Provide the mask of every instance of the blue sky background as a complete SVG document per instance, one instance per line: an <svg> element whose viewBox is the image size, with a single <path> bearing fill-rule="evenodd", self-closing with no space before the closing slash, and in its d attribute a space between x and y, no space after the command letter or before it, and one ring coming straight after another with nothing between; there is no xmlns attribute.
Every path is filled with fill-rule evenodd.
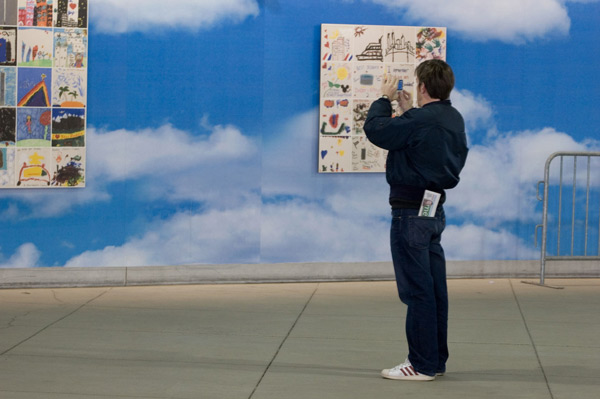
<svg viewBox="0 0 600 399"><path fill-rule="evenodd" d="M0 267L173 265L178 264L389 260L387 187L383 174L319 175L317 170L320 23L446 26L448 30L448 58L458 80L451 99L466 119L471 150L459 187L448 193L448 225L443 240L449 259L532 259L540 255L533 245L534 226L541 222L541 208L535 198L535 185L542 177L545 158L556 150L598 150L596 127L599 123L600 78L596 70L600 63L598 1L539 0L535 1L512 0L475 5L467 0L413 2L408 0L308 0L303 2L268 0L179 1L175 4L158 0L117 2L91 0L90 17L87 122L87 188L74 190L0 190Z"/></svg>

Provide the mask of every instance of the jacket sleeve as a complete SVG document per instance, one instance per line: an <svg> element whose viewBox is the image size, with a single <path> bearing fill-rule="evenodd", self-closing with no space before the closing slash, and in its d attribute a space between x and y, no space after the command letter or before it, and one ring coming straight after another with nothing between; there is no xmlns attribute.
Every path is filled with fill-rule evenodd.
<svg viewBox="0 0 600 399"><path fill-rule="evenodd" d="M418 121L414 117L414 109L407 111L398 117L392 118L392 107L390 101L383 99L377 99L370 107L364 126L365 133L370 142L379 147L388 150L398 150L406 147L413 133L416 129Z"/></svg>

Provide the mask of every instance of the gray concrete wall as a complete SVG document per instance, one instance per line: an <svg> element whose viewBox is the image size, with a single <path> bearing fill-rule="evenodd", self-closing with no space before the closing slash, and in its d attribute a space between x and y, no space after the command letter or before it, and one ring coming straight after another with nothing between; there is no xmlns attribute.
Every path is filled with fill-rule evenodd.
<svg viewBox="0 0 600 399"><path fill-rule="evenodd" d="M322 281L349 281L388 280L393 279L393 268L391 262L370 262L368 263L299 263L200 265L139 267L81 268L52 268L0 269L0 288L113 286L181 284L239 283ZM524 278L539 279L540 268L539 261L448 261L447 270L449 278ZM600 261L553 261L546 264L546 277L600 277Z"/></svg>

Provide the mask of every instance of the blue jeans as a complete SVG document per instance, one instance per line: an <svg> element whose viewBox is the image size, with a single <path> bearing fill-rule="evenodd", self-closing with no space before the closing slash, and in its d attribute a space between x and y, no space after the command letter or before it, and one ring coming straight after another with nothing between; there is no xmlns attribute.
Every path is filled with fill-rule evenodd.
<svg viewBox="0 0 600 399"><path fill-rule="evenodd" d="M417 217L418 209L393 209L390 239L392 256L399 296L402 302L408 306L406 320L406 333L409 349L408 357L412 365L419 373L432 376L436 373L444 372L448 355L447 337L448 323L448 299L446 277L445 256L440 242L442 232L445 227L445 216L443 208L439 206L435 217Z"/></svg>

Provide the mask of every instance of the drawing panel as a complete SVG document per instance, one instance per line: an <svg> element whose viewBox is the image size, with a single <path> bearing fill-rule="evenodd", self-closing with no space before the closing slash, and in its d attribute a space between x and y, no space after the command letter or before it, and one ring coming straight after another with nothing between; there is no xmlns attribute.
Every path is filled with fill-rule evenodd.
<svg viewBox="0 0 600 399"><path fill-rule="evenodd" d="M51 148L16 148L16 168L15 172L17 181L16 185L20 187L46 187L50 186L51 180L52 159Z"/></svg>
<svg viewBox="0 0 600 399"><path fill-rule="evenodd" d="M328 61L340 62L351 61L353 58L352 50L353 48L353 37L354 31L353 26L337 25L323 25L321 35L321 61Z"/></svg>
<svg viewBox="0 0 600 399"><path fill-rule="evenodd" d="M434 27L422 27L417 29L416 54L417 61L420 62L432 59L437 59L446 60L446 28Z"/></svg>
<svg viewBox="0 0 600 399"><path fill-rule="evenodd" d="M15 187L15 148L6 148L2 147L4 148L0 148L0 187L5 188Z"/></svg>
<svg viewBox="0 0 600 399"><path fill-rule="evenodd" d="M355 63L352 74L353 78L353 97L363 99L376 99L380 97L381 93L381 85L383 80L384 66L381 64L371 64Z"/></svg>
<svg viewBox="0 0 600 399"><path fill-rule="evenodd" d="M382 42L385 62L399 63L414 63L415 59L416 34L414 27L409 27L397 26L395 27L386 27L383 43Z"/></svg>
<svg viewBox="0 0 600 399"><path fill-rule="evenodd" d="M16 106L16 68L12 67L0 67L0 107L7 106Z"/></svg>
<svg viewBox="0 0 600 399"><path fill-rule="evenodd" d="M51 185L53 186L76 187L85 185L85 150L82 148L53 148L52 151L53 165Z"/></svg>
<svg viewBox="0 0 600 399"><path fill-rule="evenodd" d="M87 46L88 40L87 33L87 29L67 29L57 28L54 32L54 66L64 68L82 68L87 67Z"/></svg>
<svg viewBox="0 0 600 399"><path fill-rule="evenodd" d="M14 146L16 143L16 108L0 108L0 146L3 147Z"/></svg>
<svg viewBox="0 0 600 399"><path fill-rule="evenodd" d="M382 46L384 33L384 29L383 26L378 26L368 25L370 26L360 25L355 28L357 33L354 42L354 52L356 61L365 62L383 62L384 58Z"/></svg>
<svg viewBox="0 0 600 399"><path fill-rule="evenodd" d="M18 47L17 51L18 59L18 66L47 67L52 67L53 55L53 34L52 29L42 28L20 28L18 36Z"/></svg>
<svg viewBox="0 0 600 399"><path fill-rule="evenodd" d="M322 64L321 77L321 97L346 97L352 95L351 78L351 64L347 63L323 62Z"/></svg>
<svg viewBox="0 0 600 399"><path fill-rule="evenodd" d="M84 28L88 27L88 0L54 0L57 1L54 25L56 27L63 27Z"/></svg>
<svg viewBox="0 0 600 399"><path fill-rule="evenodd" d="M319 172L326 173L339 173L351 171L352 165L352 143L349 136L339 137L334 137L320 136L320 151L318 164Z"/></svg>
<svg viewBox="0 0 600 399"><path fill-rule="evenodd" d="M374 145L364 136L356 136L352 138L352 172L361 172L380 171L385 169L385 165L387 154L388 152Z"/></svg>
<svg viewBox="0 0 600 399"><path fill-rule="evenodd" d="M52 107L75 108L84 108L86 105L87 76L85 70L69 69L58 69L54 69L52 91Z"/></svg>
<svg viewBox="0 0 600 399"><path fill-rule="evenodd" d="M51 106L52 92L51 94L52 68L19 68L18 73L17 98L17 105L20 107L47 107Z"/></svg>
<svg viewBox="0 0 600 399"><path fill-rule="evenodd" d="M53 0L18 0L18 26L24 26L53 27ZM2 6L1 2L0 6Z"/></svg>
<svg viewBox="0 0 600 399"><path fill-rule="evenodd" d="M51 108L32 108L24 107L17 109L17 147L51 147L52 137L51 133L52 117Z"/></svg>
<svg viewBox="0 0 600 399"><path fill-rule="evenodd" d="M52 109L52 147L85 147L85 109Z"/></svg>
<svg viewBox="0 0 600 399"><path fill-rule="evenodd" d="M348 135L351 131L352 128L350 102L347 98L342 99L322 99L320 111L320 134L326 136L331 136Z"/></svg>
<svg viewBox="0 0 600 399"><path fill-rule="evenodd" d="M17 28L7 27L0 27L0 66L16 66L17 58Z"/></svg>
<svg viewBox="0 0 600 399"><path fill-rule="evenodd" d="M364 135L364 124L366 120L369 109L373 101L370 100L354 100L352 107L353 126L352 133L355 135Z"/></svg>
<svg viewBox="0 0 600 399"><path fill-rule="evenodd" d="M0 25L8 25L17 26L17 20L18 14L17 10L18 6L18 0L0 0Z"/></svg>

